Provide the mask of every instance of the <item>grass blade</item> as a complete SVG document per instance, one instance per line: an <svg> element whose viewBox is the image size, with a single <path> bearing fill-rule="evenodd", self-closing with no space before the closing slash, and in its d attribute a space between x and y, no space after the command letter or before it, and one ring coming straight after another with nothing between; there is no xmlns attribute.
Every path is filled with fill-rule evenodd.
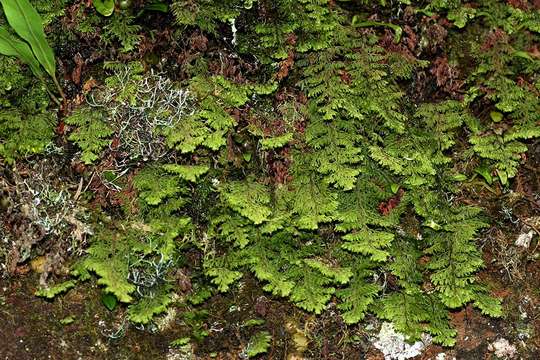
<svg viewBox="0 0 540 360"><path fill-rule="evenodd" d="M56 67L54 53L52 49L49 45L45 36L42 19L37 12L27 0L0 0L4 10L5 15L10 25L20 37L28 42L36 58L50 76L54 79L56 79L55 75Z"/></svg>

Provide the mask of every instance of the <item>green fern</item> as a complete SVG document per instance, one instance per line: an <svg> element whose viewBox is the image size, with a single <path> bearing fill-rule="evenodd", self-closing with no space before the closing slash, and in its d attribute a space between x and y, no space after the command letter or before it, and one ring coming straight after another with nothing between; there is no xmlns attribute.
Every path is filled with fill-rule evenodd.
<svg viewBox="0 0 540 360"><path fill-rule="evenodd" d="M255 356L266 352L270 347L270 343L272 338L269 332L265 331L257 333L251 337L247 346L245 352L248 358L251 358Z"/></svg>
<svg viewBox="0 0 540 360"><path fill-rule="evenodd" d="M120 50L123 52L128 52L133 51L141 39L141 35L138 34L142 30L141 26L133 23L135 19L134 17L127 15L117 14L108 19L109 23L103 27L102 41L107 45L111 45L118 41L121 46Z"/></svg>
<svg viewBox="0 0 540 360"><path fill-rule="evenodd" d="M80 108L64 120L66 124L73 126L77 128L69 135L69 140L74 141L82 150L81 160L86 164L90 164L99 158L103 150L109 146L111 142L110 136L113 134L113 131L104 120L104 115L99 110L88 108Z"/></svg>
<svg viewBox="0 0 540 360"><path fill-rule="evenodd" d="M146 324L152 320L154 316L162 313L166 311L168 307L172 302L172 298L169 286L162 286L162 288L155 290L158 293L147 295L138 300L137 303L133 304L128 307L128 314L130 321L135 323Z"/></svg>
<svg viewBox="0 0 540 360"><path fill-rule="evenodd" d="M270 196L265 186L252 181L246 182L232 182L225 184L220 190L223 197L226 202L231 208L247 218L255 224L260 224L266 220L271 214L271 209L267 206L270 202Z"/></svg>

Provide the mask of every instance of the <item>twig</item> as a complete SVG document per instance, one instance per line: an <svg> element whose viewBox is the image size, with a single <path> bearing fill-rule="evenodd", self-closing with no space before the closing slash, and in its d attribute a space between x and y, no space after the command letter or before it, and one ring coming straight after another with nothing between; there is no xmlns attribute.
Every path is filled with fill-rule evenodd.
<svg viewBox="0 0 540 360"><path fill-rule="evenodd" d="M81 177L77 190L74 196L74 201L76 201L79 197L80 196L83 184L83 177Z"/></svg>

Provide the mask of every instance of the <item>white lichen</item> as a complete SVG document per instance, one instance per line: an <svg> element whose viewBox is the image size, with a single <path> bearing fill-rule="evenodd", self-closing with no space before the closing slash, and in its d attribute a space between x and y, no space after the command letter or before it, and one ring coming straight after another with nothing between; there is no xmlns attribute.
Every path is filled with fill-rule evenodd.
<svg viewBox="0 0 540 360"><path fill-rule="evenodd" d="M504 359L511 359L515 358L517 354L517 350L515 346L510 343L507 339L503 338L499 338L488 346L488 350L494 353L497 358Z"/></svg>
<svg viewBox="0 0 540 360"><path fill-rule="evenodd" d="M527 232L522 232L517 238L515 242L515 245L527 249L530 245L532 239L534 235L534 232L535 231L531 230Z"/></svg>
<svg viewBox="0 0 540 360"><path fill-rule="evenodd" d="M406 343L407 337L404 335L395 331L394 326L390 323L383 323L376 340L373 344L376 348L382 352L386 360L403 360L412 358L421 354L424 348L431 343L431 337L428 335L422 335L422 341L418 341L412 344Z"/></svg>

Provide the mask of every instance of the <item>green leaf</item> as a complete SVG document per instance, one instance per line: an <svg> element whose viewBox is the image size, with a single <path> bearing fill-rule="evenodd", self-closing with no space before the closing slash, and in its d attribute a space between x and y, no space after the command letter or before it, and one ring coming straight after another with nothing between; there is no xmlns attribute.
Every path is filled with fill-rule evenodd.
<svg viewBox="0 0 540 360"><path fill-rule="evenodd" d="M247 327L258 326L263 325L265 322L265 320L261 319L250 319L246 321L242 324L243 327Z"/></svg>
<svg viewBox="0 0 540 360"><path fill-rule="evenodd" d="M33 54L31 49L26 43L16 38L12 35L4 28L0 26L0 54L11 56L16 56L23 62L30 66L31 70L37 77L41 78L43 74L39 63Z"/></svg>
<svg viewBox="0 0 540 360"><path fill-rule="evenodd" d="M96 11L102 15L107 17L113 14L114 8L115 7L114 0L93 0L94 8L95 6Z"/></svg>
<svg viewBox="0 0 540 360"><path fill-rule="evenodd" d="M267 138L263 139L262 138L260 142L262 150L268 150L282 147L289 143L293 138L293 133L286 133L286 134L275 137Z"/></svg>
<svg viewBox="0 0 540 360"><path fill-rule="evenodd" d="M443 229L441 228L443 227L432 219L428 219L430 220L426 220L422 225L430 228L436 231Z"/></svg>
<svg viewBox="0 0 540 360"><path fill-rule="evenodd" d="M313 259L305 259L304 262L312 268L317 270L327 277L332 278L337 282L341 284L348 284L349 280L353 275L353 274L350 268L343 268L333 267L324 263L319 260Z"/></svg>
<svg viewBox="0 0 540 360"><path fill-rule="evenodd" d="M183 337L172 341L170 344L171 346L176 347L182 347L189 344L190 340L191 340L190 337Z"/></svg>
<svg viewBox="0 0 540 360"><path fill-rule="evenodd" d="M476 168L475 171L477 173L483 177L490 186L493 182L493 178L491 174L490 170L487 166L483 165Z"/></svg>
<svg viewBox="0 0 540 360"><path fill-rule="evenodd" d="M168 11L168 6L166 3L162 2L155 2L145 6L144 10L147 11L157 11L165 13L169 12Z"/></svg>
<svg viewBox="0 0 540 360"><path fill-rule="evenodd" d="M129 319L135 323L146 324L151 321L154 316L166 311L169 304L173 302L171 295L168 291L164 291L153 296L146 296L141 299L135 304L129 306L128 311Z"/></svg>
<svg viewBox="0 0 540 360"><path fill-rule="evenodd" d="M455 26L460 29L464 28L468 21L468 20L473 19L476 15L476 9L469 7L464 6L460 6L459 8L448 13L448 20L453 21Z"/></svg>
<svg viewBox="0 0 540 360"><path fill-rule="evenodd" d="M272 213L271 209L268 205L272 199L265 185L257 183L253 181L245 182L236 181L224 185L221 189L221 194L226 202L231 208L252 221L255 224L260 224L267 220Z"/></svg>
<svg viewBox="0 0 540 360"><path fill-rule="evenodd" d="M61 319L60 322L62 325L68 325L74 322L75 321L75 317L73 316L68 316L68 317Z"/></svg>
<svg viewBox="0 0 540 360"><path fill-rule="evenodd" d="M270 342L272 338L269 332L263 331L252 336L245 350L245 352L248 358L251 358L259 354L266 352L270 346Z"/></svg>
<svg viewBox="0 0 540 360"><path fill-rule="evenodd" d="M503 118L503 114L501 112L495 111L491 111L490 114L490 116L493 122L500 122Z"/></svg>
<svg viewBox="0 0 540 360"><path fill-rule="evenodd" d="M252 154L250 153L243 153L242 155L243 159L247 162L250 162L252 158Z"/></svg>
<svg viewBox="0 0 540 360"><path fill-rule="evenodd" d="M508 176L507 172L503 170L497 169L497 174L499 178L502 185L505 186L508 184Z"/></svg>
<svg viewBox="0 0 540 360"><path fill-rule="evenodd" d="M213 277L212 282L214 284L217 286L219 291L224 292L228 291L231 284L232 284L243 276L242 272L234 271L224 268L210 268L205 271L207 276Z"/></svg>
<svg viewBox="0 0 540 360"><path fill-rule="evenodd" d="M35 56L51 77L55 79L56 64L53 50L49 45L45 36L42 19L37 12L32 6L28 0L0 0L4 9L5 15L9 23L19 36L29 43Z"/></svg>
<svg viewBox="0 0 540 360"><path fill-rule="evenodd" d="M110 293L104 293L101 298L101 300L102 302L109 311L113 311L116 308L117 304L117 300L116 296Z"/></svg>
<svg viewBox="0 0 540 360"><path fill-rule="evenodd" d="M501 299L493 297L481 291L476 293L474 300L474 305L480 309L482 313L488 315L492 317L500 317L503 315L501 303Z"/></svg>
<svg viewBox="0 0 540 360"><path fill-rule="evenodd" d="M526 59L530 61L535 61L527 52L523 51L514 51L512 55L516 57L518 57Z"/></svg>
<svg viewBox="0 0 540 360"><path fill-rule="evenodd" d="M400 189L400 185L395 183L392 183L390 186L391 191L393 194L397 194L398 190Z"/></svg>
<svg viewBox="0 0 540 360"><path fill-rule="evenodd" d="M59 294L65 292L70 289L74 287L76 285L76 281L72 280L69 280L56 285L49 288L42 289L35 292L35 295L39 297L43 297L49 299L51 299L55 297Z"/></svg>
<svg viewBox="0 0 540 360"><path fill-rule="evenodd" d="M454 181L461 182L467 180L467 176L459 173L454 175L450 178Z"/></svg>
<svg viewBox="0 0 540 360"><path fill-rule="evenodd" d="M170 173L177 174L184 180L192 182L196 182L200 176L206 173L209 169L209 167L205 165L186 165L170 164L166 164L162 166L164 170Z"/></svg>
<svg viewBox="0 0 540 360"><path fill-rule="evenodd" d="M366 228L361 230L344 235L343 238L346 242L342 246L343 248L355 253L359 253L370 256L371 259L376 262L385 262L390 255L390 254L387 250L394 238L394 234L383 231L373 230Z"/></svg>

